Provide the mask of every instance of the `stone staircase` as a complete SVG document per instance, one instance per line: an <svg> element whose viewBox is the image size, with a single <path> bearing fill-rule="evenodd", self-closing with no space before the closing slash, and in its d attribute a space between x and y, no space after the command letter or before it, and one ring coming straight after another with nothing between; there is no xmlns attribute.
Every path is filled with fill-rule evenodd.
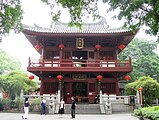
<svg viewBox="0 0 159 120"><path fill-rule="evenodd" d="M133 106L127 105L122 102L113 100L112 99L109 103L105 102L107 103L100 104L100 108L103 108L103 110L101 110L101 113L111 114L117 112L117 113L124 112L132 112L134 108Z"/></svg>
<svg viewBox="0 0 159 120"><path fill-rule="evenodd" d="M76 107L76 114L101 114L100 105L98 104L77 104ZM66 114L70 114L71 110L71 104L65 104L65 112Z"/></svg>
<svg viewBox="0 0 159 120"><path fill-rule="evenodd" d="M116 113L125 112L132 112L133 110L133 106L125 105L121 102L111 101L110 104L102 103L104 104L76 104L76 114L112 114L118 112ZM71 104L65 104L65 114L70 114L71 112ZM54 108L55 109L53 113L57 114L59 109L59 104L56 104Z"/></svg>

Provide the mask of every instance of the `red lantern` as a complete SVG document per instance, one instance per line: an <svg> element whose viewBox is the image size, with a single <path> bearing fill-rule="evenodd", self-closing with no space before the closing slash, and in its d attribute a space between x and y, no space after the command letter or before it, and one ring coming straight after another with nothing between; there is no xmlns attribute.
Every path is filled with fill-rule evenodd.
<svg viewBox="0 0 159 120"><path fill-rule="evenodd" d="M64 44L60 44L59 47L61 50L65 47Z"/></svg>
<svg viewBox="0 0 159 120"><path fill-rule="evenodd" d="M100 82L103 78L103 76L102 75L98 75L97 78Z"/></svg>
<svg viewBox="0 0 159 120"><path fill-rule="evenodd" d="M29 77L30 80L34 79L34 77L35 76L31 75Z"/></svg>
<svg viewBox="0 0 159 120"><path fill-rule="evenodd" d="M63 79L63 76L62 75L58 75L57 78L59 80Z"/></svg>
<svg viewBox="0 0 159 120"><path fill-rule="evenodd" d="M35 49L38 50L42 48L42 46L40 45L35 45Z"/></svg>
<svg viewBox="0 0 159 120"><path fill-rule="evenodd" d="M137 89L140 91L142 91L144 89L141 87Z"/></svg>
<svg viewBox="0 0 159 120"><path fill-rule="evenodd" d="M132 78L128 75L127 75L123 78L127 81L128 81Z"/></svg>
<svg viewBox="0 0 159 120"><path fill-rule="evenodd" d="M94 47L98 50L101 49L101 45L97 44L99 45L97 45Z"/></svg>
<svg viewBox="0 0 159 120"><path fill-rule="evenodd" d="M121 50L122 50L126 47L124 46L126 45L122 44L117 47Z"/></svg>

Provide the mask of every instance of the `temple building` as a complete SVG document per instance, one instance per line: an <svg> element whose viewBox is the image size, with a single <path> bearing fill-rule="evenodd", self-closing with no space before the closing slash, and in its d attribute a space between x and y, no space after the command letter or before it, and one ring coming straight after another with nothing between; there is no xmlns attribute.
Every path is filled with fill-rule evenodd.
<svg viewBox="0 0 159 120"><path fill-rule="evenodd" d="M42 56L37 60L29 58L29 63L27 69L30 72L38 76L40 81L41 81L40 92L41 95L46 94L56 94L59 89L61 96L68 104L71 100L71 96L73 96L81 102L95 103L95 98L99 93L100 89L104 94L110 94L121 95L121 90L119 87L119 81L125 77L125 75L129 80L129 76L126 76L128 73L132 71L131 58L128 57L127 60L118 60L118 54L124 50L134 37L136 33L127 29L120 28L116 29L109 29L106 24L106 23L103 19L96 23L87 23L83 24L82 28L73 27L69 27L67 23L55 22L51 28L45 28L35 25L34 27L26 26L23 32L29 41L32 45L39 53Z"/></svg>

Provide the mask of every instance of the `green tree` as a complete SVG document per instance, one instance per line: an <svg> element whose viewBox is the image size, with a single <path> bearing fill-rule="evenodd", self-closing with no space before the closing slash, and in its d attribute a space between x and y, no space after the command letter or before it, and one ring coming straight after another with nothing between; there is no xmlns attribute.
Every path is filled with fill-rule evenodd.
<svg viewBox="0 0 159 120"><path fill-rule="evenodd" d="M159 24L159 1L157 0L103 0L110 5L110 9L109 7L108 12L118 9L119 10L119 14L113 17L117 17L120 21L122 18L126 19L125 24L125 26L128 26L129 28L136 29L140 28L142 26L147 26L146 32L149 34L156 35L157 35Z"/></svg>
<svg viewBox="0 0 159 120"><path fill-rule="evenodd" d="M16 32L18 32L22 30L22 26L21 22L22 18L22 14L23 12L21 8L20 0L1 0L0 3L0 36L10 32L11 28L12 29Z"/></svg>
<svg viewBox="0 0 159 120"><path fill-rule="evenodd" d="M98 0L56 0L56 2L53 2L53 0L41 0L44 2L48 4L52 9L52 18L55 22L56 21L60 18L61 12L60 8L58 11L53 9L55 5L62 7L63 9L67 9L70 15L71 20L69 24L71 26L75 25L75 26L79 27L83 24L83 20L82 20L84 16L90 17L91 16L92 16L94 20L95 19L100 18L98 7Z"/></svg>
<svg viewBox="0 0 159 120"><path fill-rule="evenodd" d="M142 76L144 77L140 77L137 81L130 83L125 86L125 93L128 95L136 95L136 92L140 86L141 87L143 88L142 94L143 92L143 98L145 102L145 104L149 104L150 105L153 101L154 100L157 98L159 98L159 83L157 81L152 78L148 76Z"/></svg>
<svg viewBox="0 0 159 120"><path fill-rule="evenodd" d="M0 84L4 90L8 93L9 93L10 98L13 99L16 97L20 96L21 90L25 91L23 92L27 94L29 91L33 91L37 89L38 87L38 83L35 81L31 81L28 77L26 73L19 71L13 71L8 74L4 75L0 77Z"/></svg>
<svg viewBox="0 0 159 120"><path fill-rule="evenodd" d="M132 59L132 64L133 70L130 74L131 78L131 81L137 80L139 77L144 76L149 76L159 81L159 64L158 59L159 61L159 55L155 52L156 50L157 45L156 42L153 42L145 40L134 39L119 55L118 57L123 60L128 58L129 55Z"/></svg>
<svg viewBox="0 0 159 120"><path fill-rule="evenodd" d="M8 73L9 71L16 70L20 70L21 64L21 62L17 59L15 57L9 56L6 52L1 49L0 50L0 74Z"/></svg>

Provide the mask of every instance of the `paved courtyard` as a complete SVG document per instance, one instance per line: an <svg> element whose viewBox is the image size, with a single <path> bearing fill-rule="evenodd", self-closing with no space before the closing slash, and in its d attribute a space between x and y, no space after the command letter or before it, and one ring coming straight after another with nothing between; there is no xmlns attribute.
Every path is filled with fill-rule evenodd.
<svg viewBox="0 0 159 120"><path fill-rule="evenodd" d="M105 115L96 115L98 114L94 115L90 114L91 115L85 114L76 114L76 116L75 120L137 120L139 119L130 115L132 114L128 113L121 113L123 114L119 114ZM52 115L46 115L42 116L44 115L34 114L29 114L29 119L27 120L71 120L71 118L70 114L64 114L61 118L58 114ZM22 120L21 116L24 114L20 113L0 113L0 120Z"/></svg>

